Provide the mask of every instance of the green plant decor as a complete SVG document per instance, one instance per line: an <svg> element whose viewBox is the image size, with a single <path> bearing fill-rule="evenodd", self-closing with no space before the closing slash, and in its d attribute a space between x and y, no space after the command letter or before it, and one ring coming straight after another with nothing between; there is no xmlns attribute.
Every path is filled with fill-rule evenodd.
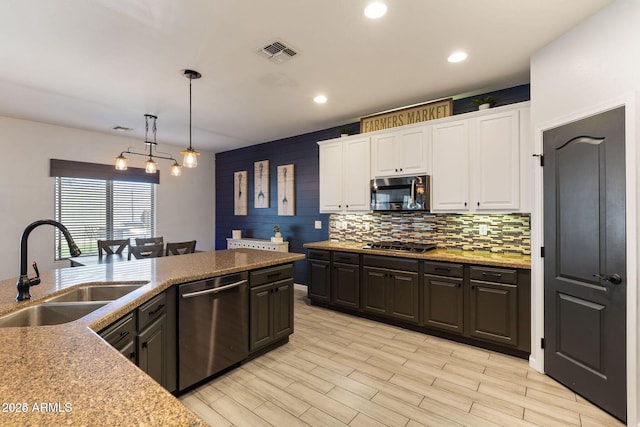
<svg viewBox="0 0 640 427"><path fill-rule="evenodd" d="M495 105L496 101L492 96L486 96L488 97L477 98L472 100L471 103L477 106L479 106L485 104L490 104L490 106L491 106Z"/></svg>
<svg viewBox="0 0 640 427"><path fill-rule="evenodd" d="M282 228L278 225L274 225L273 229L274 231L274 233L279 233L281 229Z"/></svg>

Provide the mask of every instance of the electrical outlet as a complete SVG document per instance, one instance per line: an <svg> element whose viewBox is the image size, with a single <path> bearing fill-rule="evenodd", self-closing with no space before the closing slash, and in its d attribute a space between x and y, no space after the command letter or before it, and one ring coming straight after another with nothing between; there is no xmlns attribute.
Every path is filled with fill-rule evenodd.
<svg viewBox="0 0 640 427"><path fill-rule="evenodd" d="M316 220L314 224L315 229L322 229L322 221L318 220Z"/></svg>
<svg viewBox="0 0 640 427"><path fill-rule="evenodd" d="M365 231L370 231L370 224L367 222L366 221L363 225Z"/></svg>
<svg viewBox="0 0 640 427"><path fill-rule="evenodd" d="M342 229L346 230L347 228L347 221L342 221L341 224L341 229Z"/></svg>
<svg viewBox="0 0 640 427"><path fill-rule="evenodd" d="M479 234L482 235L487 235L488 233L488 226L485 224L480 224L479 227Z"/></svg>

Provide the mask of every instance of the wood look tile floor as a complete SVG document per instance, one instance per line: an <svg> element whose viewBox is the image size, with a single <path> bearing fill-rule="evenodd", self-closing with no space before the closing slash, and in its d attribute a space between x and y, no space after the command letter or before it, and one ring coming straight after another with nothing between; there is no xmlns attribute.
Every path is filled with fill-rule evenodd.
<svg viewBox="0 0 640 427"><path fill-rule="evenodd" d="M624 426L620 422L550 378L531 369L525 360L309 305L305 286L295 285L295 332L288 343L180 397L181 402L212 426L398 426L414 427L425 426Z"/></svg>

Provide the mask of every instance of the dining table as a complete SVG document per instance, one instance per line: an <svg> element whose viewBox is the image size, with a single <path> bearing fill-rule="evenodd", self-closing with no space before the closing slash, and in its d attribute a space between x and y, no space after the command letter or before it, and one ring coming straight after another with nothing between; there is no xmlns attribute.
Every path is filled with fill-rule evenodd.
<svg viewBox="0 0 640 427"><path fill-rule="evenodd" d="M70 263L70 267L91 266L105 264L110 264L119 262L128 261L128 256L123 254L114 254L110 255L104 255L100 258L98 255L86 256L72 257L68 258Z"/></svg>

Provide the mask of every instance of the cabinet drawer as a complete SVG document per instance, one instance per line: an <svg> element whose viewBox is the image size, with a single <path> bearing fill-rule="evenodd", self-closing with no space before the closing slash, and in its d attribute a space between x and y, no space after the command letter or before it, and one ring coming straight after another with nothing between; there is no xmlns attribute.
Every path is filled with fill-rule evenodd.
<svg viewBox="0 0 640 427"><path fill-rule="evenodd" d="M470 277L471 279L487 281L500 283L517 284L517 270L484 267L470 266Z"/></svg>
<svg viewBox="0 0 640 427"><path fill-rule="evenodd" d="M364 255L363 258L363 265L369 266L397 270L417 272L419 271L419 261L417 260L388 256Z"/></svg>
<svg viewBox="0 0 640 427"><path fill-rule="evenodd" d="M285 279L293 277L293 264L287 264L258 270L250 272L250 286L252 287Z"/></svg>
<svg viewBox="0 0 640 427"><path fill-rule="evenodd" d="M463 264L446 263L442 262L424 261L424 273L429 274L452 277L463 277Z"/></svg>
<svg viewBox="0 0 640 427"><path fill-rule="evenodd" d="M359 255L355 253L343 252L334 252L333 255L333 261L335 262L353 264L358 264L359 262Z"/></svg>
<svg viewBox="0 0 640 427"><path fill-rule="evenodd" d="M134 339L136 335L136 327L134 313L130 313L112 325L100 332L100 336L112 346L119 349L126 345L130 341Z"/></svg>
<svg viewBox="0 0 640 427"><path fill-rule="evenodd" d="M309 249L308 252L308 259L324 260L329 261L330 259L330 251L320 250Z"/></svg>
<svg viewBox="0 0 640 427"><path fill-rule="evenodd" d="M138 324L139 322L138 330L142 330L148 325L156 319L160 317L166 310L166 293L161 293L143 305L138 308Z"/></svg>

